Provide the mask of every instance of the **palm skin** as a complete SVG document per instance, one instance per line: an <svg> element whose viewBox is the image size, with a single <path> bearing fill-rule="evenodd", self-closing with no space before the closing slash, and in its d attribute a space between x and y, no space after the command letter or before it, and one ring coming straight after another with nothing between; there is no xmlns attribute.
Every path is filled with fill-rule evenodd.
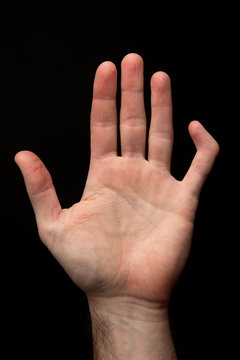
<svg viewBox="0 0 240 360"><path fill-rule="evenodd" d="M86 192L80 203L61 213L56 224L60 234L58 240L62 245L51 249L76 283L88 293L103 294L107 296L126 295L148 300L165 302L169 296L169 291L185 262L188 253L193 225L193 215L195 211L196 201L187 192L184 186L169 175L157 168L152 167L145 159L129 159L118 157L114 158L100 159L88 179L92 184L86 187ZM64 263L66 251L71 258Z"/></svg>
<svg viewBox="0 0 240 360"><path fill-rule="evenodd" d="M164 305L168 303L172 289L186 262L190 248L195 215L201 188L213 164L219 149L217 143L199 122L193 121L188 128L197 149L197 153L183 181L176 180L170 173L170 167L173 133L171 115L172 110L170 81L167 75L161 72L155 73L151 80L151 90L152 116L148 142L149 150L148 161L145 157L146 125L143 94L143 60L138 54L129 54L122 60L122 99L120 115L121 156L117 156L116 69L113 63L107 62L101 64L97 70L94 83L91 117L91 160L87 181L81 201L68 209L61 209L49 172L38 157L30 151L22 151L15 156L15 160L22 172L26 186L36 217L40 238L49 249L72 279L87 295L104 297L127 296Z"/></svg>

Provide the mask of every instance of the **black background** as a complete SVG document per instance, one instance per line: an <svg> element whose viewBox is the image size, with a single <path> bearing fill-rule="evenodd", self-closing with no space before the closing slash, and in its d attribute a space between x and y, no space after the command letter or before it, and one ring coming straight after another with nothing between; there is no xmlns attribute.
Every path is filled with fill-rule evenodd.
<svg viewBox="0 0 240 360"><path fill-rule="evenodd" d="M190 121L196 119L202 122L220 144L221 152L202 192L196 221L191 254L172 296L170 313L173 335L179 359L215 359L225 351L230 351L226 343L229 309L226 305L231 292L226 267L229 251L223 235L226 225L224 220L224 173L226 169L225 110L226 100L223 82L226 77L221 70L227 68L226 58L231 56L226 24L229 19L225 8L210 8L205 4L175 8L176 4L149 1L137 3L129 2L108 2L87 3L72 1L10 1L1 6L1 84L2 94L1 138L2 196L1 219L3 219L2 257L4 285L2 313L4 333L3 343L7 346L8 358L14 355L34 359L39 355L50 356L54 359L61 355L68 359L90 359L91 345L88 305L84 293L75 286L39 239L34 215L20 171L14 162L14 155L21 150L32 150L42 159L51 173L62 207L68 207L80 200L87 176L90 156L90 117L92 86L96 68L105 60L114 61L120 73L120 64L123 57L130 52L136 52L144 58L146 109L149 127L150 109L150 77L155 71L163 70L169 74L172 82L175 140L173 154L172 172L178 179L182 178L190 163L195 151L187 130ZM118 91L118 109L120 102L120 95Z"/></svg>

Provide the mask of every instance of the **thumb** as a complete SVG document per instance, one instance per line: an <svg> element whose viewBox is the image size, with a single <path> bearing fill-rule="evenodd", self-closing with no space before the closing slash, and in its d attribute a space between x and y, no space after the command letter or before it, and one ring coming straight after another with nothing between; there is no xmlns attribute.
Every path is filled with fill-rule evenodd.
<svg viewBox="0 0 240 360"><path fill-rule="evenodd" d="M23 176L27 192L31 202L36 217L38 228L43 226L48 223L53 221L60 212L61 208L52 180L51 176L49 172L43 163L37 155L32 152L28 151L20 151L15 155L14 160L20 169Z"/></svg>

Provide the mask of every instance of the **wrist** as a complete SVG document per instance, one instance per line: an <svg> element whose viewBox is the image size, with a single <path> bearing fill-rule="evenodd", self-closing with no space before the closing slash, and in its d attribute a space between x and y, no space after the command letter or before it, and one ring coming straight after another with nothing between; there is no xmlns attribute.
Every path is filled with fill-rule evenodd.
<svg viewBox="0 0 240 360"><path fill-rule="evenodd" d="M88 300L89 304L90 310L94 308L94 311L98 311L107 315L109 318L118 316L121 317L131 319L134 321L150 322L155 321L153 322L160 321L158 322L168 321L168 306L162 306L156 302L151 302L133 297L129 296L124 296L106 297L96 296L92 297L87 295Z"/></svg>
<svg viewBox="0 0 240 360"><path fill-rule="evenodd" d="M94 356L94 360L102 360L106 358L107 353L109 360L142 359L147 360L176 359L175 351L171 335L168 316L168 308L159 306L157 303L150 303L144 300L124 296L111 298L96 297L94 298L88 297L92 322Z"/></svg>

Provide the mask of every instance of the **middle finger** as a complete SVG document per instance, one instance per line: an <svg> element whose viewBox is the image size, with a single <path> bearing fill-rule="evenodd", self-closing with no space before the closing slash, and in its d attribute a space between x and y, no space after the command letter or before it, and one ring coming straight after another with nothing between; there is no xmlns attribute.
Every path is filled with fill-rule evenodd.
<svg viewBox="0 0 240 360"><path fill-rule="evenodd" d="M146 116L144 102L144 88L143 67L144 69L143 59L138 54L132 53L125 56L122 61L121 67L122 71L121 78L121 98L120 121L121 152L121 156L138 157L145 157L146 137Z"/></svg>

